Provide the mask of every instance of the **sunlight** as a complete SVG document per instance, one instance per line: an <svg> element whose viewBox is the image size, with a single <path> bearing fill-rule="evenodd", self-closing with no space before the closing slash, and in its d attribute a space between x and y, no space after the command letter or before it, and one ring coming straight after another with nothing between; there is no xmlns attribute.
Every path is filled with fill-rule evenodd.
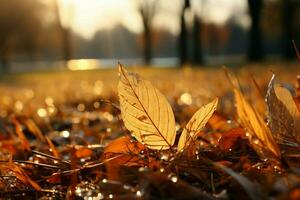
<svg viewBox="0 0 300 200"><path fill-rule="evenodd" d="M97 69L99 66L99 62L95 59L73 59L75 60L71 60L67 62L67 66L69 70L73 71L84 70L88 70Z"/></svg>

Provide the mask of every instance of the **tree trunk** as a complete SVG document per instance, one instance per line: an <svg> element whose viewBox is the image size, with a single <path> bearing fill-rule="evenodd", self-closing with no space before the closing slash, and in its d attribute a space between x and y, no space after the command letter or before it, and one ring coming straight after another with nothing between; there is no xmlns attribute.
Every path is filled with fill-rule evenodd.
<svg viewBox="0 0 300 200"><path fill-rule="evenodd" d="M59 9L58 0L54 0L54 5L56 17L57 22L59 30L61 34L61 48L63 59L65 63L66 66L67 62L68 61L72 58L72 54L71 37L71 33L70 28L64 27L62 23L61 17L59 11Z"/></svg>
<svg viewBox="0 0 300 200"><path fill-rule="evenodd" d="M193 60L195 64L202 65L204 64L203 56L202 43L201 31L202 29L202 23L201 19L200 19L196 16L194 17L194 21L193 38L194 38L193 43Z"/></svg>
<svg viewBox="0 0 300 200"><path fill-rule="evenodd" d="M284 59L289 60L295 58L295 53L293 48L292 41L295 37L293 26L295 17L295 1L291 0L284 0L283 7L283 49L282 47L283 51L282 54Z"/></svg>
<svg viewBox="0 0 300 200"><path fill-rule="evenodd" d="M142 20L145 22L143 22L144 28L144 39L143 37L144 41L144 61L146 65L150 65L151 63L152 51L152 47L151 30L149 24L149 23L146 19Z"/></svg>
<svg viewBox="0 0 300 200"><path fill-rule="evenodd" d="M261 13L263 0L248 0L249 12L251 20L250 37L249 42L248 59L251 61L258 61L262 59L263 57L262 47L261 32L260 24L261 18Z"/></svg>
<svg viewBox="0 0 300 200"><path fill-rule="evenodd" d="M68 28L66 28L62 27L62 43L63 53L63 57L65 62L69 61L72 57L72 50L70 33L70 29Z"/></svg>
<svg viewBox="0 0 300 200"><path fill-rule="evenodd" d="M0 61L1 63L0 68L1 66L0 71L3 72L7 72L9 68L10 58L9 59L9 54L6 50L2 50L2 52L0 49Z"/></svg>
<svg viewBox="0 0 300 200"><path fill-rule="evenodd" d="M187 42L187 31L185 17L185 13L188 8L190 8L190 2L189 0L185 0L184 6L181 13L181 30L179 38L179 46L178 44L179 51L180 65L182 65L186 63L187 61L187 49L188 51Z"/></svg>

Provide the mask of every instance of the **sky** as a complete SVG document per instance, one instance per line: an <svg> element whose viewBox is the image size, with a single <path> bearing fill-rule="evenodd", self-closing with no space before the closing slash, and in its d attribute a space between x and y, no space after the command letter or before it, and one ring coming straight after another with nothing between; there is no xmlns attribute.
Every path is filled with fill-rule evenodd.
<svg viewBox="0 0 300 200"><path fill-rule="evenodd" d="M92 37L97 30L102 29L111 29L117 25L121 24L128 28L131 32L139 33L143 31L142 21L138 9L141 0L59 0L60 10L64 24L69 26L76 32L87 39ZM250 21L247 12L247 0L192 0L192 5L194 12L203 17L204 21L220 24L225 23L230 17L235 16L237 23L246 28L249 26ZM182 0L159 0L157 7L157 11L153 20L153 26L159 28L165 28L175 34L179 32L180 25L179 20L179 15L182 4Z"/></svg>

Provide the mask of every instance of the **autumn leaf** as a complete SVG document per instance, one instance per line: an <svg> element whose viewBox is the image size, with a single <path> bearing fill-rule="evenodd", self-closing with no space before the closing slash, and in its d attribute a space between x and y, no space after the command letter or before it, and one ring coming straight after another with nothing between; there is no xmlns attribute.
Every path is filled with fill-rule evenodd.
<svg viewBox="0 0 300 200"><path fill-rule="evenodd" d="M215 98L213 101L207 104L202 107L195 113L187 124L182 133L179 140L177 150L178 152L183 151L185 147L186 147L194 140L197 133L198 132L204 127L216 109L218 104L218 98Z"/></svg>
<svg viewBox="0 0 300 200"><path fill-rule="evenodd" d="M257 153L263 157L264 157L264 153L262 149L268 150L273 153L276 157L280 157L280 151L278 146L274 139L272 134L270 130L267 126L263 119L259 114L246 100L241 91L237 88L234 89L234 90L237 112L238 116L243 127L246 128L249 134L250 143L256 151Z"/></svg>
<svg viewBox="0 0 300 200"><path fill-rule="evenodd" d="M22 144L23 149L27 151L31 151L30 144L25 135L23 131L22 126L15 117L12 117L12 122L15 126L15 131L20 140Z"/></svg>
<svg viewBox="0 0 300 200"><path fill-rule="evenodd" d="M15 175L17 179L24 183L24 184L29 185L36 190L39 191L41 190L41 187L35 181L31 179L21 167L16 164L10 159L9 162L5 163L1 163L0 165L0 169L6 169L12 171L14 175Z"/></svg>
<svg viewBox="0 0 300 200"><path fill-rule="evenodd" d="M224 151L229 151L239 139L241 139L245 137L245 130L243 128L239 127L235 128L233 128L230 130L222 134L222 135L219 141L219 148Z"/></svg>
<svg viewBox="0 0 300 200"><path fill-rule="evenodd" d="M76 149L75 154L75 155L77 158L81 158L90 157L93 153L94 152L90 149L86 147L81 147L83 148Z"/></svg>
<svg viewBox="0 0 300 200"><path fill-rule="evenodd" d="M54 157L59 159L60 157L59 151L57 150L55 146L52 142L48 137L45 137L47 143L49 147L49 149L52 153Z"/></svg>
<svg viewBox="0 0 300 200"><path fill-rule="evenodd" d="M293 145L300 146L300 132L299 134L300 126L300 114L298 110L297 106L290 92L285 88L275 83L275 75L273 75L271 79L268 87L268 91L266 97L268 112L268 119L270 128L275 136L284 142Z"/></svg>
<svg viewBox="0 0 300 200"><path fill-rule="evenodd" d="M148 81L141 78L138 74L128 73L120 63L119 66L119 71L120 75L118 89L120 104L122 118L125 126L139 142L144 144L151 149L163 150L168 149L174 144L176 134L175 127L175 121L172 109L165 97Z"/></svg>
<svg viewBox="0 0 300 200"><path fill-rule="evenodd" d="M251 145L255 150L261 158L267 157L266 152L270 152L278 158L281 157L281 154L278 146L274 139L274 138L270 130L264 121L261 115L248 103L240 89L240 87L238 79L225 68L225 73L228 79L232 85L234 89L234 93L236 105L237 113L239 119L242 126L247 130L249 141Z"/></svg>
<svg viewBox="0 0 300 200"><path fill-rule="evenodd" d="M114 140L108 144L104 150L103 156L102 159L103 161L108 160L112 158L115 158L110 161L105 164L107 171L107 177L112 180L119 180L120 178L120 174L119 174L122 166L132 167L137 166L149 166L150 168L154 168L158 166L159 166L159 162L154 159L155 158L149 157L148 160L140 156L142 151L146 152L145 147L145 146L140 143L141 142L133 141L130 137L126 136L124 136ZM113 157L117 156L119 156L116 158Z"/></svg>

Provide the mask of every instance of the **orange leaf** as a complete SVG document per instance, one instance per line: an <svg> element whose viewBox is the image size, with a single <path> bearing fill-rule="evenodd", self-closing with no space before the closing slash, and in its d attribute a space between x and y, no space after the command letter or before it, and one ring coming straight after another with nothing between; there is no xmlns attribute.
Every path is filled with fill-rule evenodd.
<svg viewBox="0 0 300 200"><path fill-rule="evenodd" d="M92 155L93 151L86 147L83 147L81 148L77 150L76 149L75 155L77 158L81 158L90 157Z"/></svg>
<svg viewBox="0 0 300 200"><path fill-rule="evenodd" d="M208 125L211 129L216 130L224 131L228 131L231 127L227 122L227 119L223 116L220 114L216 112L212 115L212 116L208 121Z"/></svg>
<svg viewBox="0 0 300 200"><path fill-rule="evenodd" d="M60 158L60 155L56 148L50 139L46 136L47 137L45 137L48 144L54 157L56 158Z"/></svg>
<svg viewBox="0 0 300 200"><path fill-rule="evenodd" d="M155 167L159 166L159 162L153 158L150 157L147 159L139 155L141 155L141 151L147 151L147 150L144 145L136 141L133 141L130 137L126 136L124 136L114 140L105 148L102 160L107 160L107 159L115 157L116 155L120 155L120 156L106 163L107 177L112 180L120 180L120 170L122 166L133 167L133 166L137 167L142 166L148 166L152 168L157 168Z"/></svg>
<svg viewBox="0 0 300 200"><path fill-rule="evenodd" d="M243 138L245 135L245 130L243 128L237 127L239 128L234 128L222 134L222 135L219 141L219 148L222 150L227 151L232 148L232 147L239 138Z"/></svg>
<svg viewBox="0 0 300 200"><path fill-rule="evenodd" d="M16 133L21 141L22 143L23 149L29 151L31 151L30 145L26 137L23 132L21 125L14 116L12 119L13 124L15 125L15 129Z"/></svg>
<svg viewBox="0 0 300 200"><path fill-rule="evenodd" d="M27 175L25 171L20 167L16 164L12 162L12 160L9 161L9 162L2 165L0 167L7 169L13 172L17 179L18 179L22 182L27 185L29 185L36 190L39 191L41 190L41 187Z"/></svg>

